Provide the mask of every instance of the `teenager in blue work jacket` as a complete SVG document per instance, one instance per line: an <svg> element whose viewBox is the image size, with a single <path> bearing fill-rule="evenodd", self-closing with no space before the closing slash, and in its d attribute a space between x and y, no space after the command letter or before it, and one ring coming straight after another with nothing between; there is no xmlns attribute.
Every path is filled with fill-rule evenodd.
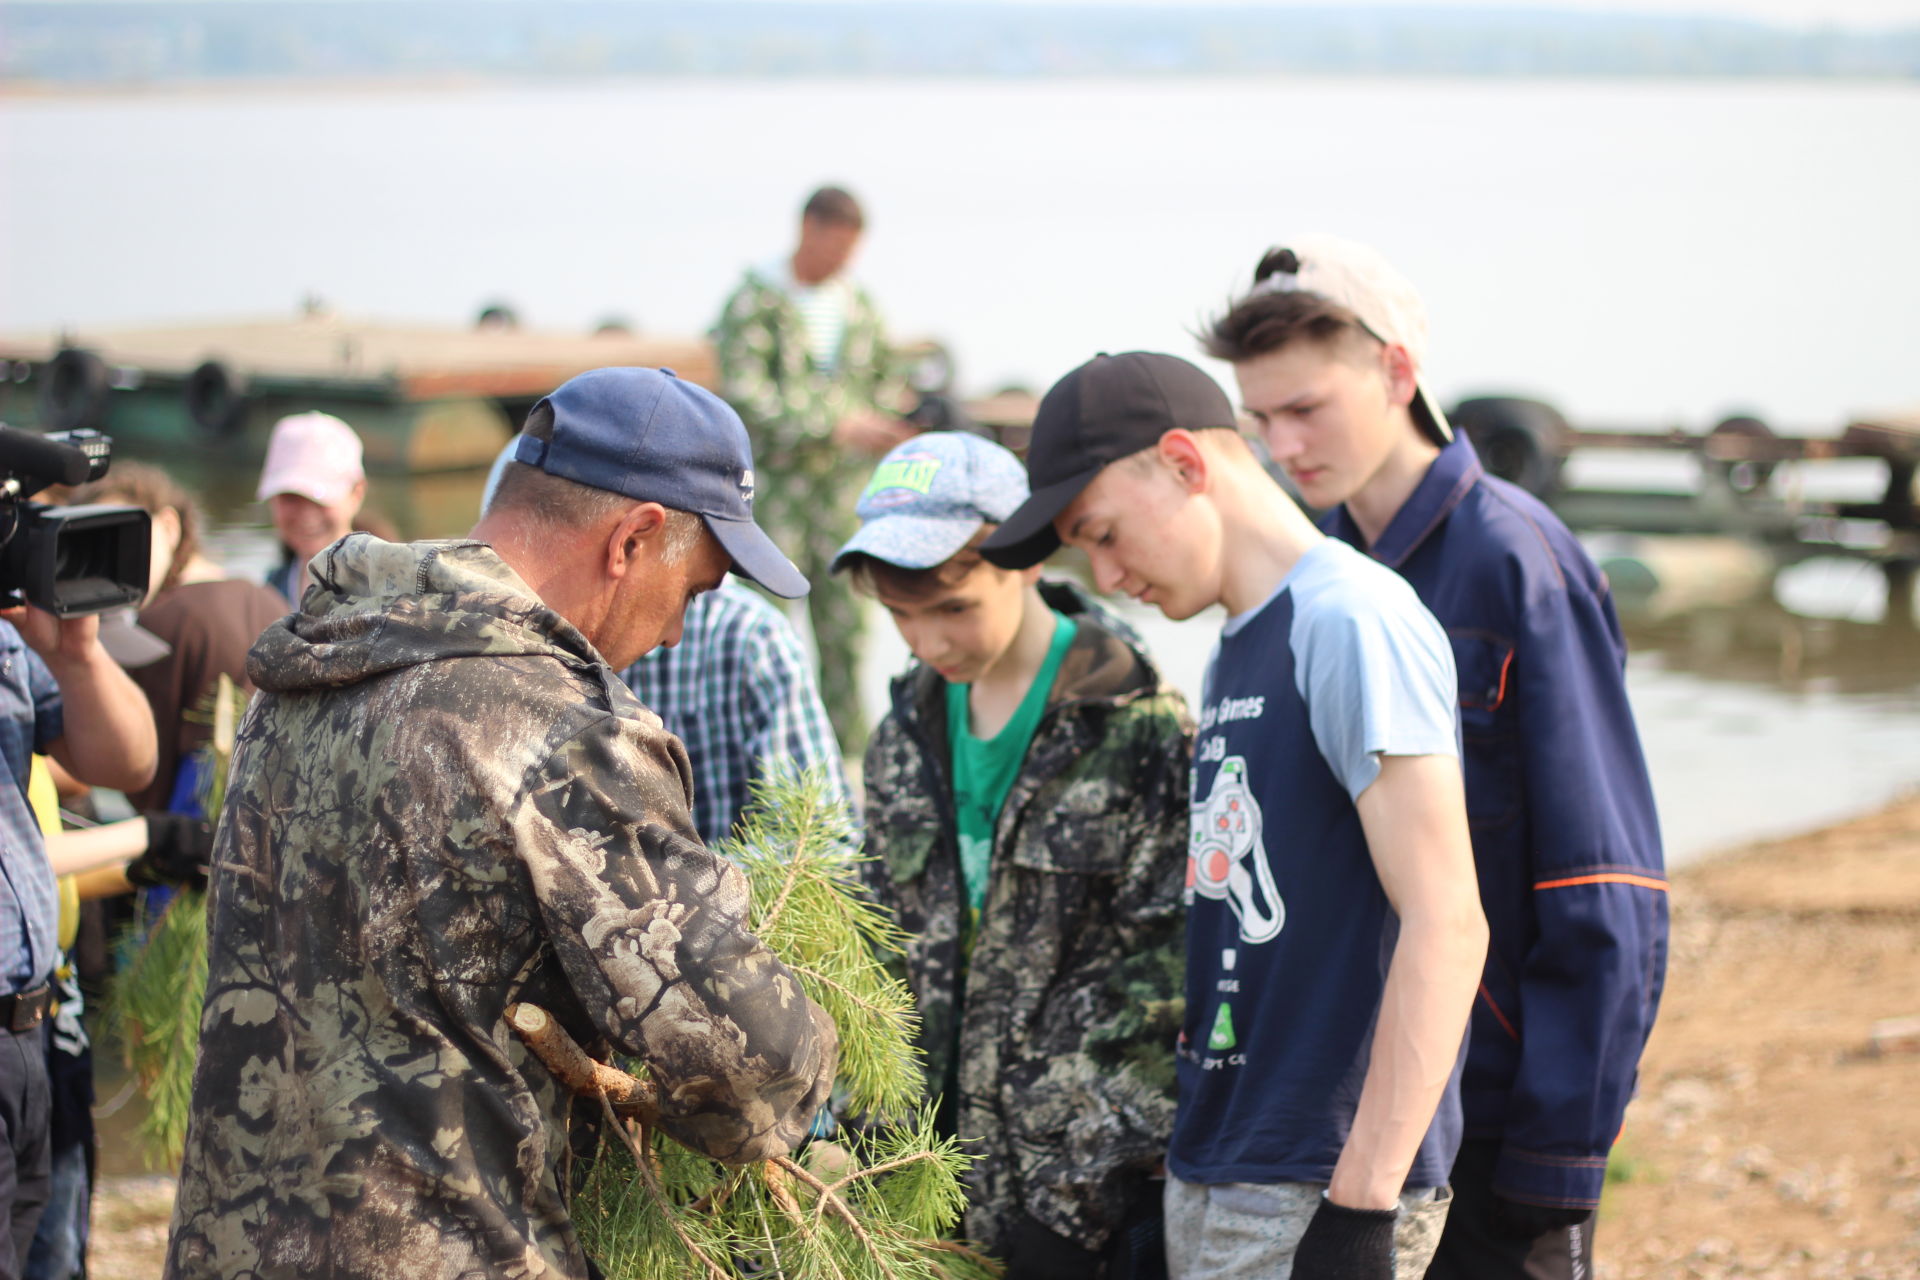
<svg viewBox="0 0 1920 1280"><path fill-rule="evenodd" d="M1590 1274L1594 1211L1662 989L1667 948L1667 882L1648 775L1624 686L1624 642L1604 578L1562 523L1535 497L1484 472L1469 442L1455 436L1420 384L1427 320L1417 292L1372 249L1317 235L1267 253L1251 288L1204 335L1207 353L1232 363L1245 409L1310 506L1327 510L1322 527L1403 574L1448 632L1458 673L1468 811L1491 947L1474 1011L1462 1092L1466 1137L1452 1174L1455 1202L1428 1278L1583 1277Z"/></svg>

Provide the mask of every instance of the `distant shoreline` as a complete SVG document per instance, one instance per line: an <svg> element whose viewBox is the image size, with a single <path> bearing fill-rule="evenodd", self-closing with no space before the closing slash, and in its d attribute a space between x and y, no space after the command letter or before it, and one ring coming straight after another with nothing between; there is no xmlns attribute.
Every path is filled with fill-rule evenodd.
<svg viewBox="0 0 1920 1280"><path fill-rule="evenodd" d="M481 5L437 0L280 0L268 5L206 0L86 3L10 0L0 74L19 83L121 86L284 76L363 83L424 78L621 77L989 77L1040 81L1089 76L1371 76L1667 78L1920 79L1920 23L1905 15L1863 21L1834 8L1820 18L1782 23L1758 13L1610 12L1582 0L1537 0L1531 8L1482 8L1467 0L1410 8L1389 3L1268 5L1122 0L1013 4L942 0L708 0L698 5L634 5L615 0L495 0Z"/></svg>
<svg viewBox="0 0 1920 1280"><path fill-rule="evenodd" d="M1907 88L1920 92L1920 77L1893 74L1785 73L1508 73L1337 71L1144 71L1101 71L1044 74L952 72L922 74L689 72L608 74L583 76L464 73L303 77L277 76L231 76L135 81L75 82L0 78L0 102L380 94L426 96L486 89L548 89L568 91L684 85L901 85L926 86L929 82L998 87L1115 83L1168 85L1246 83L1283 84L1373 83L1493 85L1568 84L1653 86L1754 87L1781 85L1868 89Z"/></svg>

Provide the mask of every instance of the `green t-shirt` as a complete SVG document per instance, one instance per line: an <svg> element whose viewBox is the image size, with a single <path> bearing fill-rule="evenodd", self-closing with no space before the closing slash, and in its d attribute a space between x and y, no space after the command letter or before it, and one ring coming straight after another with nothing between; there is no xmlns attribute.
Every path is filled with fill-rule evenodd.
<svg viewBox="0 0 1920 1280"><path fill-rule="evenodd" d="M1074 620L1056 612L1054 631L1048 652L1015 712L1001 730L990 739L977 738L970 730L969 684L948 684L947 713L960 862L969 905L969 939L985 900L990 852L997 818L1024 759L1065 654L1078 630Z"/></svg>

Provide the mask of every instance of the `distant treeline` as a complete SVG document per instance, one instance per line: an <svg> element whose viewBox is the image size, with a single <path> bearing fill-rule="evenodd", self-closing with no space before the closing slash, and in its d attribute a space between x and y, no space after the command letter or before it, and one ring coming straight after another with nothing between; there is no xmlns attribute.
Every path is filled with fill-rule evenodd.
<svg viewBox="0 0 1920 1280"><path fill-rule="evenodd" d="M0 13L0 80L109 85L248 78L377 78L458 75L573 77L696 75L779 76L1261 74L1920 77L1920 26L1875 32L1789 29L1736 20L1462 9L1182 7L999 4L765 3L737 0L666 4L592 0L281 0L58 4L9 1Z"/></svg>

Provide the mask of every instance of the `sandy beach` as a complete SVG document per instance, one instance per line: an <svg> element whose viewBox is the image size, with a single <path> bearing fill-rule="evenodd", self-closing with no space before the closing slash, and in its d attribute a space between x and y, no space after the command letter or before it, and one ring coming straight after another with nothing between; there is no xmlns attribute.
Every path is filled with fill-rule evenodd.
<svg viewBox="0 0 1920 1280"><path fill-rule="evenodd" d="M1677 873L1673 887L1673 946L1666 999L1643 1066L1640 1091L1615 1154L1596 1253L1606 1280L1747 1276L1907 1280L1920 1275L1920 1042L1875 1052L1875 1025L1920 1014L1920 795L1875 814L1815 833L1731 851Z"/></svg>
<svg viewBox="0 0 1920 1280"><path fill-rule="evenodd" d="M1745 1277L1899 1280L1920 1276L1920 1035L1876 1051L1875 1032L1891 1020L1920 1016L1920 794L1878 813L1806 835L1729 850L1674 875L1673 948L1666 999L1643 1069L1641 1087L1613 1162L1598 1243L1597 1280ZM159 1273L172 1187L165 1177L104 1177L98 1192L90 1273L97 1280L148 1280Z"/></svg>

